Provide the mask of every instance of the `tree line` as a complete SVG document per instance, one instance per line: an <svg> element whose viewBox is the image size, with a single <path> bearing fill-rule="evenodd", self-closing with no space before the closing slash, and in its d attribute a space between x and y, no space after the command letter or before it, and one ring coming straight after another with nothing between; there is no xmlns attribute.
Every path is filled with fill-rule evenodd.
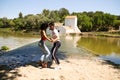
<svg viewBox="0 0 120 80"><path fill-rule="evenodd" d="M75 12L71 13L65 8L61 8L58 10L51 10L51 11L47 9L44 9L42 12L42 13L34 15L33 14L29 14L24 16L23 15L21 11L18 15L18 18L11 19L7 19L7 17L0 18L0 28L10 28L15 31L23 31L27 32L32 31L38 31L40 27L41 23L46 22L60 22L64 23L64 20L67 15L76 15L78 19L78 24L77 24L79 29L82 31L107 31L111 29L118 29L120 25L120 16L114 15L107 13L101 12L103 11L89 12Z"/></svg>

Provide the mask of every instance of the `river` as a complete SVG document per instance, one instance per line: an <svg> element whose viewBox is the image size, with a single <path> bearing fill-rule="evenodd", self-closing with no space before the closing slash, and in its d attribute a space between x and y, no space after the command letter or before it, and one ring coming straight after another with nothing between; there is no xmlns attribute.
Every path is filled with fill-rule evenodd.
<svg viewBox="0 0 120 80"><path fill-rule="evenodd" d="M117 64L120 64L120 38L116 38L104 37L80 37L82 38L78 40L78 47L83 47L88 50L91 51L93 55L98 55L99 57L100 58L106 60L108 60Z"/></svg>
<svg viewBox="0 0 120 80"><path fill-rule="evenodd" d="M85 56L87 55L88 57L88 54L97 55L99 59L100 58L106 60L108 60L114 63L119 64L120 64L120 39L118 38L114 38L98 37L89 37L77 36L73 36L67 35L69 36L61 36L61 41L62 45L60 49L61 52L68 55L74 55ZM36 38L32 37L24 37L8 36L0 36L0 47L6 45L4 46L8 46L10 49L11 50L18 48L31 43L39 41L39 37ZM52 47L51 43L47 42L47 46L50 48Z"/></svg>
<svg viewBox="0 0 120 80"><path fill-rule="evenodd" d="M22 36L23 37L19 36L18 37L16 36L0 36L0 48L2 46L6 46L10 48L10 50L12 50L23 46L37 41L40 39L35 37L33 38L34 37L30 37Z"/></svg>

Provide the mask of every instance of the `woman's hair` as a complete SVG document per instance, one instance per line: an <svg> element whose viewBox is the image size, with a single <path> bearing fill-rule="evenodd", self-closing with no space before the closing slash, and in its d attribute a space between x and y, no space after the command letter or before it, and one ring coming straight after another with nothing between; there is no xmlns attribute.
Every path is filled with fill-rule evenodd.
<svg viewBox="0 0 120 80"><path fill-rule="evenodd" d="M48 27L48 23L42 23L40 27L41 30L46 30Z"/></svg>

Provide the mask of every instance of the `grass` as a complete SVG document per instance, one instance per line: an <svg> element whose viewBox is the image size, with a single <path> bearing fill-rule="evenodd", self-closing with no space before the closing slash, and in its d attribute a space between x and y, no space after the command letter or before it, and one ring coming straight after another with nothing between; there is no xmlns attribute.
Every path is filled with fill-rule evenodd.
<svg viewBox="0 0 120 80"><path fill-rule="evenodd" d="M117 31L113 32L82 32L83 37L84 35L91 36L95 36L108 37L120 38L120 31Z"/></svg>

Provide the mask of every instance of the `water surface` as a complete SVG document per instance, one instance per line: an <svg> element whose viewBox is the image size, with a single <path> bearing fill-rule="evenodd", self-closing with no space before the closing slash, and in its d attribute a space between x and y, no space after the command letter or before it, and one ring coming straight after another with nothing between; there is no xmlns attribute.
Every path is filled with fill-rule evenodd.
<svg viewBox="0 0 120 80"><path fill-rule="evenodd" d="M39 40L39 38L33 37L29 37L23 36L21 37L17 36L19 37L15 36L0 36L0 48L2 46L6 46L10 48L10 50L17 49L15 48L21 47L25 45L29 44L33 42L35 42Z"/></svg>
<svg viewBox="0 0 120 80"><path fill-rule="evenodd" d="M120 64L120 39L118 38L114 38L98 37L88 37L74 36L68 35L66 36L61 36L61 42L62 44L59 50L62 53L69 55L85 56L89 56L89 54L98 55L99 57L100 58L106 60L111 60L109 61L113 62L117 64ZM9 47L11 48L9 49L14 49L20 47L21 47L28 44L39 41L40 38L38 36L37 38L33 37L26 37L22 36L24 37L10 36L0 36L0 47L5 45ZM51 43L47 41L47 43L46 43L50 50L52 47L52 43Z"/></svg>
<svg viewBox="0 0 120 80"><path fill-rule="evenodd" d="M105 60L109 60L117 64L120 64L120 38L115 38L101 37L81 37L81 39L79 39L78 43L78 47L83 47L92 52L92 54L99 55L100 57L101 58Z"/></svg>

